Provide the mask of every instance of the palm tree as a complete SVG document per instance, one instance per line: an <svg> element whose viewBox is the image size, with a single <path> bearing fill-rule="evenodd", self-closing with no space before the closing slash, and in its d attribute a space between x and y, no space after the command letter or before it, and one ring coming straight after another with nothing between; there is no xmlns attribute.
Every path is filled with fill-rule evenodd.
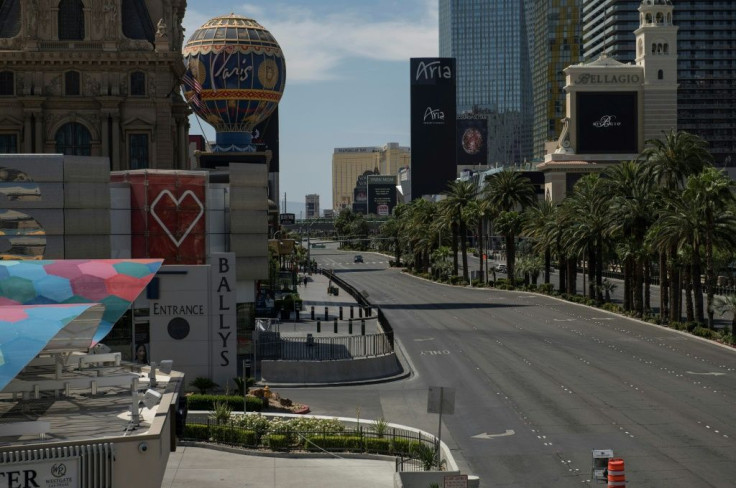
<svg viewBox="0 0 736 488"><path fill-rule="evenodd" d="M567 236L566 243L577 254L586 253L589 263L589 296L600 303L603 301L602 288L603 253L605 234L610 225L609 201L606 195L604 184L600 174L589 174L580 179L575 185L573 193L567 198L567 209L575 215L575 223Z"/></svg>
<svg viewBox="0 0 736 488"><path fill-rule="evenodd" d="M733 231L736 220L732 212L725 210L728 205L736 202L733 191L736 187L731 179L720 171L712 167L707 167L699 174L689 178L682 197L693 206L699 217L705 250L706 270L706 280L705 284L707 299L708 327L713 328L713 304L715 284L715 273L713 261L713 248L715 239L721 236L730 242L734 241ZM694 277L696 281L700 280L699 275Z"/></svg>
<svg viewBox="0 0 736 488"><path fill-rule="evenodd" d="M544 255L544 283L550 283L551 257L556 238L557 230L555 223L555 214L557 208L554 203L550 200L545 199L528 208L525 213L524 228L525 233L533 239L533 244L536 250Z"/></svg>
<svg viewBox="0 0 736 488"><path fill-rule="evenodd" d="M471 201L465 209L465 216L468 226L476 226L478 238L479 266L479 274L480 282L484 284L484 267L483 269L484 259L487 263L487 256L485 256L484 235L484 225L485 219L491 216L490 205L487 200L481 200L476 198Z"/></svg>
<svg viewBox="0 0 736 488"><path fill-rule="evenodd" d="M605 175L606 196L610 203L611 217L608 234L620 240L630 240L629 259L624 262L625 278L627 273L633 266L633 279L625 279L624 293L626 297L633 297L634 308L637 315L643 315L644 311L650 309L650 305L644 298L645 271L649 256L644 244L646 233L653 220L653 205L652 196L655 190L654 183L647 168L639 162L627 161L606 170Z"/></svg>
<svg viewBox="0 0 736 488"><path fill-rule="evenodd" d="M468 271L467 248L467 227L466 216L464 210L477 196L477 188L475 184L472 180L456 180L448 184L448 190L442 193L446 198L440 202L441 208L441 213L457 225L460 244L460 249L462 254L463 278L464 282L469 282Z"/></svg>
<svg viewBox="0 0 736 488"><path fill-rule="evenodd" d="M529 179L520 173L510 169L506 169L491 175L486 178L487 184L484 190L484 197L489 203L493 210L498 213L500 220L502 214L511 212L518 209L522 210L533 204L536 198L534 188ZM505 229L511 232L504 233L506 244L508 276L514 279L514 264L515 260L514 241L516 233L512 232L516 228L513 224L514 219L512 215L508 215L505 219Z"/></svg>
<svg viewBox="0 0 736 488"><path fill-rule="evenodd" d="M712 165L713 158L707 148L707 141L693 134L673 130L665 134L664 139L651 139L646 142L647 147L642 153L640 157L660 187L667 191L674 191L682 188L687 177L698 173L707 166ZM668 316L669 300L669 291L671 290L673 304L679 302L679 272L673 267L675 260L675 248L666 249L660 248L660 287L661 297L660 314L663 319ZM675 312L671 311L669 318L673 319ZM666 277L669 273L669 283Z"/></svg>
<svg viewBox="0 0 736 488"><path fill-rule="evenodd" d="M713 305L714 310L722 316L728 313L732 313L731 332L731 343L736 345L736 295L729 295L725 296L716 296Z"/></svg>

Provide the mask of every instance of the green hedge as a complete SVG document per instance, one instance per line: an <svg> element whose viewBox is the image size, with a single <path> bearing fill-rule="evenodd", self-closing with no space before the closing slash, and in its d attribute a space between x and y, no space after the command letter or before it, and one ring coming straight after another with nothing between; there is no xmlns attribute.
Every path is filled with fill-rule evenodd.
<svg viewBox="0 0 736 488"><path fill-rule="evenodd" d="M183 437L188 439L203 440L210 440L222 443L254 447L258 445L256 433L254 431L238 429L228 425L186 424Z"/></svg>
<svg viewBox="0 0 736 488"><path fill-rule="evenodd" d="M189 410L203 410L210 411L214 410L214 406L215 402L225 403L234 411L242 411L243 407L243 399L241 396L223 395L210 395L194 394L187 397L187 403ZM248 412L260 411L263 409L263 402L260 398L249 396L246 398Z"/></svg>
<svg viewBox="0 0 736 488"><path fill-rule="evenodd" d="M306 449L315 450L323 449L327 450L354 451L363 452L363 438L359 436L324 435L317 435L313 436L309 436L305 444Z"/></svg>
<svg viewBox="0 0 736 488"><path fill-rule="evenodd" d="M277 434L271 434L263 437L263 443L271 449L274 450L284 450L289 448L289 441L287 435Z"/></svg>

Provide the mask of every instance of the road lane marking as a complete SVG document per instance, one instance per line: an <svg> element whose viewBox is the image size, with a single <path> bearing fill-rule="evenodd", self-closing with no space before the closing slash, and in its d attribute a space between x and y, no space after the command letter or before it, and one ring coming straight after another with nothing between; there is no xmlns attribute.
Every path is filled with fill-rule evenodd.
<svg viewBox="0 0 736 488"><path fill-rule="evenodd" d="M507 436L515 435L515 431L510 429L506 429L505 433L495 434L482 433L474 436L471 437L473 438L486 439L490 439Z"/></svg>
<svg viewBox="0 0 736 488"><path fill-rule="evenodd" d="M687 374L696 375L701 375L720 376L724 375L727 373L717 372L704 372L700 373L698 372L686 371Z"/></svg>

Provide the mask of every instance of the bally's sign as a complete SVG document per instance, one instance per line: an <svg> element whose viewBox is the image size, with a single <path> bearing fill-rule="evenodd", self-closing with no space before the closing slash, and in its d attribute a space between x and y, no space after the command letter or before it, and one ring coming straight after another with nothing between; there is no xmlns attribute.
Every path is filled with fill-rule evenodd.
<svg viewBox="0 0 736 488"><path fill-rule="evenodd" d="M584 73L579 75L575 82L577 84L637 84L641 83L641 76L637 74L596 74Z"/></svg>
<svg viewBox="0 0 736 488"><path fill-rule="evenodd" d="M212 325L210 342L212 350L213 363L211 365L213 372L213 379L220 384L226 384L235 374L237 338L236 319L237 285L235 267L236 258L234 253L212 253L210 260L211 264L211 295L210 320Z"/></svg>

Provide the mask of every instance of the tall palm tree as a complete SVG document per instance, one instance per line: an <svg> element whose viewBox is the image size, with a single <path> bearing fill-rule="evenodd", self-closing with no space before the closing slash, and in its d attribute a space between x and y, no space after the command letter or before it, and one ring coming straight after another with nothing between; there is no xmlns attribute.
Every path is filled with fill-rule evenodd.
<svg viewBox="0 0 736 488"><path fill-rule="evenodd" d="M484 283L484 267L483 269L484 259L487 264L487 256L485 256L484 235L484 223L486 219L491 217L491 210L489 202L485 200L481 200L476 198L471 201L465 209L465 218L468 226L476 226L476 231L478 236L479 268L479 274L480 282Z"/></svg>
<svg viewBox="0 0 736 488"><path fill-rule="evenodd" d="M708 327L713 328L713 302L716 278L713 257L713 252L714 241L721 236L730 242L734 240L733 233L735 220L733 213L727 210L728 206L736 202L733 191L736 186L731 178L713 167L708 167L698 174L689 178L683 193L684 200L691 204L698 215L705 249L706 271L706 280L705 284L707 299ZM699 276L694 277L699 283Z"/></svg>
<svg viewBox="0 0 736 488"><path fill-rule="evenodd" d="M606 197L610 203L611 216L608 234L618 240L630 240L629 257L624 266L625 274L633 267L633 279L625 279L624 295L633 297L635 312L640 315L650 308L649 303L645 303L644 292L645 271L649 256L644 245L646 233L653 220L653 210L654 202L652 198L655 188L654 183L647 168L638 161L626 161L606 169L604 183L606 191Z"/></svg>
<svg viewBox="0 0 736 488"><path fill-rule="evenodd" d="M683 188L686 177L699 173L704 167L712 165L713 158L707 148L708 144L705 140L693 134L682 131L673 130L664 135L663 139L651 139L645 142L647 146L640 156L640 159L650 171L660 187L668 191L673 191ZM679 273L674 266L676 260L674 248L660 249L660 289L661 297L660 314L663 319L668 316L670 290L673 303L680 302ZM669 314L672 318L676 313L672 312Z"/></svg>
<svg viewBox="0 0 736 488"><path fill-rule="evenodd" d="M602 304L603 299L602 284L603 255L605 234L610 225L609 201L606 194L603 181L600 174L591 174L583 177L575 184L573 192L567 199L568 203L567 207L575 216L575 224L566 241L568 246L579 254L586 253L589 263L589 296Z"/></svg>
<svg viewBox="0 0 736 488"><path fill-rule="evenodd" d="M442 214L453 222L457 224L460 249L462 256L463 276L463 280L469 282L467 251L467 226L466 215L464 210L477 196L477 188L474 182L470 180L456 180L448 184L448 190L442 193L446 198L440 202Z"/></svg>
<svg viewBox="0 0 736 488"><path fill-rule="evenodd" d="M524 228L525 233L533 239L533 245L537 251L542 253L544 257L544 283L550 283L550 276L552 249L554 247L558 228L554 225L555 221L556 205L550 200L545 199L539 201L534 205L528 208L525 213Z"/></svg>
<svg viewBox="0 0 736 488"><path fill-rule="evenodd" d="M485 188L483 197L498 214L500 219L501 214L524 209L533 204L536 198L534 188L530 180L520 173L511 169L506 169L491 175L486 178L487 184ZM514 265L515 257L514 246L515 232L504 233L506 243L508 276L514 279ZM509 216L503 221L507 224L512 224L513 219ZM514 231L514 225L508 225L504 228L510 231Z"/></svg>

